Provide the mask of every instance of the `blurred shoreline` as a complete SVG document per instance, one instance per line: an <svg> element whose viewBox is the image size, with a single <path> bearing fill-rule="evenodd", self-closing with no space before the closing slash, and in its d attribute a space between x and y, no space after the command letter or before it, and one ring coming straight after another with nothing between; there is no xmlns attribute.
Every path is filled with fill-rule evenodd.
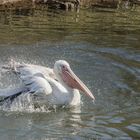
<svg viewBox="0 0 140 140"><path fill-rule="evenodd" d="M1 0L0 3L0 10L9 9L13 9L30 8L34 8L39 5L42 5L46 7L56 9L60 9L68 11L68 10L75 11L73 10L79 11L80 8L94 9L95 8L105 8L122 9L134 9L138 6L140 5L140 0Z"/></svg>

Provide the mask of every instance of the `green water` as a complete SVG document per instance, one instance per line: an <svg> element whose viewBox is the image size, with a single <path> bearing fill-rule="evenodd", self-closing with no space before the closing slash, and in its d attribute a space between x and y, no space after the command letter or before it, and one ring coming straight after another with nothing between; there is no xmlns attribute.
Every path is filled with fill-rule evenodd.
<svg viewBox="0 0 140 140"><path fill-rule="evenodd" d="M89 99L82 95L82 103L80 108L70 109L62 109L50 112L31 112L18 112L0 111L0 140L36 140L59 139L70 139L77 140L81 139L110 140L108 139L125 140L140 139L140 17L139 10L122 12L118 11L107 12L82 10L78 13L74 12L67 12L59 10L48 10L44 8L36 10L10 11L9 12L1 11L0 14L0 67L11 59L21 62L30 63L53 67L55 61L59 59L64 59L68 61L75 72L86 84L93 92L96 99L96 103L92 103ZM17 79L12 75L8 75L1 72L0 75L0 88L4 88L10 85L17 85Z"/></svg>

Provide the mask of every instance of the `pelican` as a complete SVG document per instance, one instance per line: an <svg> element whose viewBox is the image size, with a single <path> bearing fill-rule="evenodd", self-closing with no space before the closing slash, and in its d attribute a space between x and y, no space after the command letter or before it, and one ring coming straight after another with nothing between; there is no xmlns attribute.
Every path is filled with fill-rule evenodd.
<svg viewBox="0 0 140 140"><path fill-rule="evenodd" d="M84 83L76 76L70 67L69 63L64 60L59 60L55 62L54 67L53 69L41 66L28 64L22 64L16 63L12 66L9 68L18 75L22 82L22 86L19 88L3 94L0 94L0 96L5 96L5 98L0 102L2 102L8 99L12 100L16 98L18 96L22 94L27 93L32 94L37 96L41 96L43 100L50 105L63 105L74 106L79 105L81 100L80 96L80 92L84 93L93 100L95 100L94 96Z"/></svg>

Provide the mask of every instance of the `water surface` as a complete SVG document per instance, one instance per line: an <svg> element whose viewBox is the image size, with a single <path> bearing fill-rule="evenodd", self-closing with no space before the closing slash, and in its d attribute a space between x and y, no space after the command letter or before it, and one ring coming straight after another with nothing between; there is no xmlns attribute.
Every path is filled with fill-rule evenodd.
<svg viewBox="0 0 140 140"><path fill-rule="evenodd" d="M1 110L0 113L0 139L9 140L22 140L26 139L35 140L58 139L116 139L125 140L140 139L140 57L140 17L139 10L129 12L111 11L113 12L89 11L81 10L80 13L55 10L48 10L43 8L36 10L12 11L7 12L3 11L0 12L0 67L11 59L21 62L37 64L45 66L53 67L55 61L59 59L64 59L68 61L75 72L86 84L93 92L97 102L94 103L88 98L82 95L82 106L74 109L61 109L49 112L29 112ZM13 74L3 73L1 69L0 78L0 89L10 86L16 86L18 79Z"/></svg>

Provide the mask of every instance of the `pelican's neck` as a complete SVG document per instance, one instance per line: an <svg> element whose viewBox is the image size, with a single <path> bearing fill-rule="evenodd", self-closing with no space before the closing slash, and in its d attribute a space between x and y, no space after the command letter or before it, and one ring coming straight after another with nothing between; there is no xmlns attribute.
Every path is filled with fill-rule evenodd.
<svg viewBox="0 0 140 140"><path fill-rule="evenodd" d="M70 99L69 105L74 106L80 104L80 99L81 101L79 90L75 89L72 88L67 85L57 73L56 75L58 82L62 84L62 85L68 92Z"/></svg>
<svg viewBox="0 0 140 140"><path fill-rule="evenodd" d="M60 75L57 73L55 73L56 76L59 83L61 83L61 85L67 89L70 94L74 89L70 88L62 79Z"/></svg>

